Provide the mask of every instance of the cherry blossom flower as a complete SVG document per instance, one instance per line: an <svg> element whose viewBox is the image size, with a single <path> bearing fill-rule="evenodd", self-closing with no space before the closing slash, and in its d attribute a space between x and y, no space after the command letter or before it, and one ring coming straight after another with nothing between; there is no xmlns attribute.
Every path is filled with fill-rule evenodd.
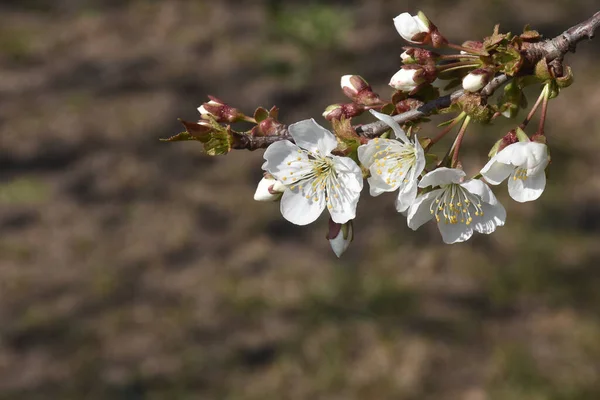
<svg viewBox="0 0 600 400"><path fill-rule="evenodd" d="M297 225L306 225L316 220L322 212L327 207L334 222L341 224L355 218L356 208L363 185L363 179L360 167L351 158L335 156L330 153L337 147L337 140L333 134L316 123L312 118L289 125L288 130L295 143L285 140L271 144L264 153L265 162L262 167L279 181L287 186L281 200L281 211L284 218Z"/></svg>
<svg viewBox="0 0 600 400"><path fill-rule="evenodd" d="M376 138L358 148L358 157L363 166L369 169L371 175L368 179L371 196L377 196L384 192L391 192L400 188L396 202L396 209L400 212L405 212L414 201L417 195L418 179L426 164L424 152L415 134L412 141L408 138L397 122L391 116L370 110L373 115L390 126L393 130L397 140Z"/></svg>
<svg viewBox="0 0 600 400"><path fill-rule="evenodd" d="M439 168L424 176L419 183L419 187L424 188L430 186L434 187L432 191L419 195L413 205L409 208L407 218L409 227L415 230L428 221L435 218L444 242L449 244L466 241L472 236L474 231L486 234L494 232L498 226L503 226L506 218L506 212L503 206L499 203L489 187L483 181L476 179L465 180L465 174L461 169Z"/></svg>
<svg viewBox="0 0 600 400"><path fill-rule="evenodd" d="M517 142L507 146L490 159L481 171L481 175L492 185L497 185L509 177L508 186L508 190L511 197L518 202L523 202L532 201L538 199L544 191L546 183L545 169L549 162L548 150L546 144L535 142Z"/></svg>

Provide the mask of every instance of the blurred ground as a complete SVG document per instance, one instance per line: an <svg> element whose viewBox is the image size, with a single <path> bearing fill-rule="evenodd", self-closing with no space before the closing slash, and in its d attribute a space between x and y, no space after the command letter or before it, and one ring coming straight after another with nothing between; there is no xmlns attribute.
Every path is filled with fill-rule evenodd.
<svg viewBox="0 0 600 400"><path fill-rule="evenodd" d="M254 188L261 175L262 152L236 152L221 158L206 157L194 143L161 144L158 140L181 130L176 118L196 119L196 107L211 93L251 113L255 106L279 105L284 123L319 115L327 104L344 100L338 85L341 74L360 73L383 94L403 46L390 20L401 11L416 9L409 2L376 0L339 2L213 1L4 0L0 8L0 399L496 399L559 400L600 399L600 138L599 41L584 43L567 59L575 70L576 83L550 104L549 138L553 160L544 197L532 204L514 204L503 186L496 191L508 210L507 225L489 237L477 236L464 245L445 246L432 225L413 233L393 208L393 196L363 197L359 205L356 239L347 254L338 262L325 240L326 218L307 227L292 226L281 218L277 205L252 202ZM417 5L456 42L489 34L496 22L515 33L527 22L549 37L597 12L597 1L522 2L518 1L423 1ZM509 124L472 131L467 138L472 169L481 167L487 150Z"/></svg>

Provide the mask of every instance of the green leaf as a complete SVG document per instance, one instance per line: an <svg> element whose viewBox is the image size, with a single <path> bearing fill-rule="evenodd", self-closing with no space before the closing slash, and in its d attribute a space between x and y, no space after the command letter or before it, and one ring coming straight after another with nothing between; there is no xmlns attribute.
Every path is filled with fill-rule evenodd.
<svg viewBox="0 0 600 400"><path fill-rule="evenodd" d="M522 65L524 60L519 51L513 46L501 46L496 49L497 51L492 57L494 63L498 66L498 70L510 76L514 76L519 70Z"/></svg>
<svg viewBox="0 0 600 400"><path fill-rule="evenodd" d="M269 111L262 107L258 107L255 111L254 115L254 119L255 119L257 123L259 123L269 117Z"/></svg>

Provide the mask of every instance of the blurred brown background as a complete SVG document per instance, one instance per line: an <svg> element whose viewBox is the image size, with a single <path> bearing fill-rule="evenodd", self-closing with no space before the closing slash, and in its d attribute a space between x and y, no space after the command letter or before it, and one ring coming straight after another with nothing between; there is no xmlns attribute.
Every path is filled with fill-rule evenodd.
<svg viewBox="0 0 600 400"><path fill-rule="evenodd" d="M306 227L293 226L281 218L277 204L256 203L251 198L261 174L262 152L235 152L225 157L208 158L196 143L163 144L157 140L181 131L177 116L193 121L207 93L217 96L251 114L256 106L278 105L285 123L319 115L328 104L344 101L338 77L351 73L361 74L383 95L390 76L398 69L402 42L391 21L399 12L421 9L455 42L483 37L499 22L503 30L517 32L528 22L549 38L598 11L598 1L393 1L247 1L3 0L0 9L0 399L500 399L600 399L600 100L599 39L579 45L577 54L567 56L577 82L551 103L547 133L553 157L546 192L538 202L520 205L510 200L503 185L495 191L508 210L507 225L491 236L476 236L466 244L445 246L432 223L413 233L393 207L393 195L370 198L366 190L359 205L355 241L341 260L336 259L325 239L327 218ZM468 132L464 167L473 172L483 165L488 148L512 126L505 122Z"/></svg>

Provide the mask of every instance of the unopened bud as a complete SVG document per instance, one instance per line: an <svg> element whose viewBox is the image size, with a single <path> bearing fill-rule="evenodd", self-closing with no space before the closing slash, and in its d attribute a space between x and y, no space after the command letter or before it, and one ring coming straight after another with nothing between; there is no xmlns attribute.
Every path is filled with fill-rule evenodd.
<svg viewBox="0 0 600 400"><path fill-rule="evenodd" d="M421 12L417 16L412 16L408 13L403 13L394 18L394 23L395 27L402 38L411 43L424 45L425 44L430 44L431 40L429 33L431 24L427 17Z"/></svg>
<svg viewBox="0 0 600 400"><path fill-rule="evenodd" d="M268 117L260 122L252 128L251 133L252 136L274 136L279 134L284 127L285 126L272 117Z"/></svg>
<svg viewBox="0 0 600 400"><path fill-rule="evenodd" d="M382 102L378 95L373 92L372 88L365 79L357 75L346 75L341 77L341 86L344 94L357 104L370 106L379 104Z"/></svg>
<svg viewBox="0 0 600 400"><path fill-rule="evenodd" d="M415 110L419 108L424 105L424 102L414 98L407 98L396 103L395 107L398 114L400 114L404 113L408 111Z"/></svg>
<svg viewBox="0 0 600 400"><path fill-rule="evenodd" d="M338 258L346 251L353 239L353 224L352 219L346 223L342 224L335 223L330 217L329 222L329 231L326 238L329 240L332 249Z"/></svg>
<svg viewBox="0 0 600 400"><path fill-rule="evenodd" d="M267 202L271 201L275 201L281 198L282 194L285 190L286 186L271 176L267 175L261 179L257 187L256 191L254 195L254 200Z"/></svg>
<svg viewBox="0 0 600 400"><path fill-rule="evenodd" d="M341 87L344 92L349 98L353 98L361 92L365 90L371 90L371 86L359 75L344 75L341 79Z"/></svg>
<svg viewBox="0 0 600 400"><path fill-rule="evenodd" d="M400 56L404 64L412 64L416 63L421 64L435 63L440 56L439 54L429 50L419 48L411 47L404 47L405 51Z"/></svg>
<svg viewBox="0 0 600 400"><path fill-rule="evenodd" d="M464 90L468 92L477 92L487 85L492 78L492 74L489 70L485 69L475 69L468 74L463 78L462 85Z"/></svg>
<svg viewBox="0 0 600 400"><path fill-rule="evenodd" d="M209 140L214 129L210 122L202 120L195 122L191 122L180 120L180 121L184 126L187 133L203 143Z"/></svg>
<svg viewBox="0 0 600 400"><path fill-rule="evenodd" d="M351 118L359 115L363 113L365 109L362 105L354 103L349 103L347 104L335 104L328 106L322 115L326 119L330 121L335 119L339 120L343 118Z"/></svg>
<svg viewBox="0 0 600 400"><path fill-rule="evenodd" d="M213 96L208 96L210 101L202 104L198 109L202 119L208 119L212 118L219 123L230 123L239 121L244 119L245 115L237 110L237 109L230 106Z"/></svg>
<svg viewBox="0 0 600 400"><path fill-rule="evenodd" d="M429 83L434 81L436 76L435 67L426 65L416 65L413 64L409 65L405 65L395 74L391 78L389 85L395 89L405 92L411 92L423 83L429 82Z"/></svg>

